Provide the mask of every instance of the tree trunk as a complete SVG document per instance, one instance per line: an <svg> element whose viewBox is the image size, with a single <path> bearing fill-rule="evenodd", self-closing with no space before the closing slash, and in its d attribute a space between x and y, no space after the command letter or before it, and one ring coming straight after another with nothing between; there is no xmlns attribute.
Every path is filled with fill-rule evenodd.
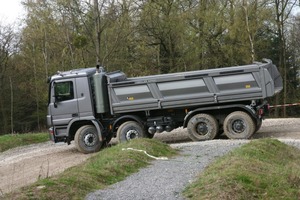
<svg viewBox="0 0 300 200"><path fill-rule="evenodd" d="M252 33L251 35L249 24L249 20L248 5L246 0L243 0L243 8L245 16L246 29L248 36L250 45L251 53L251 61L253 64L254 60L254 56L255 54L254 47Z"/></svg>
<svg viewBox="0 0 300 200"><path fill-rule="evenodd" d="M99 5L98 0L94 0L94 13L95 33L95 37L96 53L96 63L99 67L100 63L100 48L101 40L100 23L101 22L100 20Z"/></svg>
<svg viewBox="0 0 300 200"><path fill-rule="evenodd" d="M13 101L13 86L11 77L9 77L10 82L10 86L11 98L11 134L15 133L14 132L14 128L13 123L14 125L13 114L13 104L14 106Z"/></svg>
<svg viewBox="0 0 300 200"><path fill-rule="evenodd" d="M35 58L33 58L33 62L34 78L35 94L36 107L37 117L37 123L38 131L40 131L41 130L40 125L39 109L39 95L38 90L37 75L36 62ZM33 44L34 51L35 53L35 44Z"/></svg>

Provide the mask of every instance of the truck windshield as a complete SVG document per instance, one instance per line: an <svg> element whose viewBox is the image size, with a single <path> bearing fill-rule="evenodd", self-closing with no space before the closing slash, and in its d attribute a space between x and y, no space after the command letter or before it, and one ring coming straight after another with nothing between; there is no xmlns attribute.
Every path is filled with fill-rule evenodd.
<svg viewBox="0 0 300 200"><path fill-rule="evenodd" d="M71 81L67 81L69 82L56 82L54 85L55 97L57 101L64 101L74 99L73 82Z"/></svg>

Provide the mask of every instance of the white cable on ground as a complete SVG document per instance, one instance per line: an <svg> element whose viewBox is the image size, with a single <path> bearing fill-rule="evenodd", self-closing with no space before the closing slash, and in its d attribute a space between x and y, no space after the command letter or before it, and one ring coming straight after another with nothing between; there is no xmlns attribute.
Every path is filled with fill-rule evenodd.
<svg viewBox="0 0 300 200"><path fill-rule="evenodd" d="M158 160L168 160L168 158L166 157L156 157L151 155L146 152L147 151L132 148L122 148L123 152L125 150L129 150L141 152L145 153L148 157Z"/></svg>

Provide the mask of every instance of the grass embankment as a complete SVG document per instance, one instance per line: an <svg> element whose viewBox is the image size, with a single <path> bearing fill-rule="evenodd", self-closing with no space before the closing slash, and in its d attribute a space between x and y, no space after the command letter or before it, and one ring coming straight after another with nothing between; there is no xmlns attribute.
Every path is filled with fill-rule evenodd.
<svg viewBox="0 0 300 200"><path fill-rule="evenodd" d="M38 143L49 141L49 137L47 133L34 133L30 134L13 134L0 136L0 152L6 151L6 150L20 146L21 146Z"/></svg>
<svg viewBox="0 0 300 200"><path fill-rule="evenodd" d="M127 176L138 171L138 169L147 166L152 159L144 154L145 153L129 150L122 150L122 148L131 148L144 150L149 154L158 157L164 156L165 157L176 155L176 151L167 145L156 140L152 139L136 139L126 143L104 149L99 152L85 163L67 170L59 175L41 180L31 186L23 188L19 192L15 192L4 197L6 199L65 199L83 199L89 193L95 190L104 188L114 183L121 181Z"/></svg>
<svg viewBox="0 0 300 200"><path fill-rule="evenodd" d="M277 140L269 139L262 139L253 141L237 149L225 156L220 158L206 169L198 178L197 181L190 185L184 192L185 196L191 199L249 199L300 199L300 150L282 143Z"/></svg>

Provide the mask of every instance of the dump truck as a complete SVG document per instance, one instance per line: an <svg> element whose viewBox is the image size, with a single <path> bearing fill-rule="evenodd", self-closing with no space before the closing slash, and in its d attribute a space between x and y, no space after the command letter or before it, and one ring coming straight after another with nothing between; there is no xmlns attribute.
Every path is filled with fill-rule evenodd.
<svg viewBox="0 0 300 200"><path fill-rule="evenodd" d="M120 142L143 137L151 138L157 133L169 132L180 127L187 128L189 137L194 141L211 140L223 133L230 139L249 139L260 127L264 116L268 109L267 99L273 96L282 90L282 79L276 67L270 60L265 59L261 62L257 62L248 65L175 73L129 78L121 71L106 73L102 67L86 68L57 73L49 78L49 98L47 120L51 139L55 142L65 142L69 144L73 141L80 152L89 153L98 151L114 137Z"/></svg>

